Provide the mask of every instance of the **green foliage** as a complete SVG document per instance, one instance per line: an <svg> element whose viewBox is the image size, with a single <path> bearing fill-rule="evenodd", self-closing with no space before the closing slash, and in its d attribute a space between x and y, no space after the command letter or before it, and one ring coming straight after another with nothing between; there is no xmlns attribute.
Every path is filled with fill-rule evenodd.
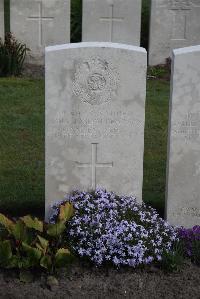
<svg viewBox="0 0 200 299"><path fill-rule="evenodd" d="M10 0L4 0L4 5L5 21L5 32L10 32Z"/></svg>
<svg viewBox="0 0 200 299"><path fill-rule="evenodd" d="M183 266L184 260L184 250L183 243L178 241L174 244L173 250L168 252L166 251L164 251L162 258L161 264L161 268L166 271L169 272L177 271Z"/></svg>
<svg viewBox="0 0 200 299"><path fill-rule="evenodd" d="M22 217L14 222L0 213L0 225L6 230L7 234L0 235L0 267L7 268L17 268L21 269L38 268L43 268L52 273L58 268L67 266L71 255L69 251L62 235L65 230L65 224L73 214L73 208L71 204L67 203L66 205L63 205L62 211L59 216L56 225L52 224L44 223L36 218L29 216Z"/></svg>
<svg viewBox="0 0 200 299"><path fill-rule="evenodd" d="M195 264L200 266L200 240L193 240L192 245L192 254L191 259L194 264L195 262Z"/></svg>
<svg viewBox="0 0 200 299"><path fill-rule="evenodd" d="M81 42L82 38L82 0L72 0L71 3L71 42Z"/></svg>
<svg viewBox="0 0 200 299"><path fill-rule="evenodd" d="M149 67L148 70L148 76L155 78L153 79L161 78L165 76L169 76L169 70L164 67L159 66L155 66L153 67Z"/></svg>
<svg viewBox="0 0 200 299"><path fill-rule="evenodd" d="M35 80L10 77L11 78L0 78L0 134L1 138L0 149L0 159L1 163L0 172L1 181L0 188L0 212L13 217L31 214L42 218L44 214L44 162L44 99L43 95L44 91L44 84L43 80Z"/></svg>
<svg viewBox="0 0 200 299"><path fill-rule="evenodd" d="M149 32L149 28L150 10L151 0L143 0L142 3L142 14L141 31L141 46L147 49L148 49Z"/></svg>
<svg viewBox="0 0 200 299"><path fill-rule="evenodd" d="M16 40L11 33L6 33L5 38L5 42L3 42L0 38L0 76L10 76L12 75L17 76L21 74L24 62L28 49L25 44L23 44Z"/></svg>
<svg viewBox="0 0 200 299"><path fill-rule="evenodd" d="M31 216L27 215L29 216L25 216L20 219L25 223L28 228L38 230L36 231L43 232L43 222L38 220L39 219L35 218L33 219Z"/></svg>

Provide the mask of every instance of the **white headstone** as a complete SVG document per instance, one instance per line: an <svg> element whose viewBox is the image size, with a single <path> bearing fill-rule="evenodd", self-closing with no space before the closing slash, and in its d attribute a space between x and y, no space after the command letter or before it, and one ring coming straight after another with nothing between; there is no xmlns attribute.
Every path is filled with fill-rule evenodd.
<svg viewBox="0 0 200 299"><path fill-rule="evenodd" d="M171 106L170 110L171 118L169 134L170 138L169 142L168 163L168 189L166 198L167 210L167 219L170 223L187 227L191 227L195 225L200 225L200 46L195 46L181 49L174 50L173 65L172 85Z"/></svg>
<svg viewBox="0 0 200 299"><path fill-rule="evenodd" d="M152 0L151 13L151 17L149 49L149 64L152 65L162 64L165 63L167 58L171 56L173 49L196 45L200 44L200 0Z"/></svg>
<svg viewBox="0 0 200 299"><path fill-rule="evenodd" d="M141 18L141 0L83 0L83 11L82 34L82 41L89 41L112 42L130 44L137 46L141 45L140 44Z"/></svg>
<svg viewBox="0 0 200 299"><path fill-rule="evenodd" d="M70 0L10 0L10 23L11 31L18 40L26 44L31 51L28 55L27 62L35 64L44 64L44 48L51 45L62 44L70 41Z"/></svg>
<svg viewBox="0 0 200 299"><path fill-rule="evenodd" d="M4 39L4 0L0 0L0 37L3 41Z"/></svg>
<svg viewBox="0 0 200 299"><path fill-rule="evenodd" d="M46 48L46 215L48 215L50 204L63 199L65 194L75 189L86 190L94 189L99 186L121 194L131 194L137 196L138 201L142 202L143 160L146 81L146 72L147 58L145 49L121 44L105 43L81 43Z"/></svg>

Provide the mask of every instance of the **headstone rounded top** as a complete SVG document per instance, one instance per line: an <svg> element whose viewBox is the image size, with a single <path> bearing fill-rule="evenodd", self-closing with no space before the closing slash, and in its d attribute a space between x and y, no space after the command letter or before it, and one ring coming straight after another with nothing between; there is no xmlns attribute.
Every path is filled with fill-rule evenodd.
<svg viewBox="0 0 200 299"><path fill-rule="evenodd" d="M187 47L176 49L173 50L173 54L176 55L184 54L189 53L199 52L200 50L200 45L195 46Z"/></svg>
<svg viewBox="0 0 200 299"><path fill-rule="evenodd" d="M119 43L103 42L82 42L80 43L71 43L53 46L49 46L45 48L45 51L48 52L60 50L70 49L85 48L109 48L118 49L122 49L139 52L147 54L146 49L141 47L124 44Z"/></svg>

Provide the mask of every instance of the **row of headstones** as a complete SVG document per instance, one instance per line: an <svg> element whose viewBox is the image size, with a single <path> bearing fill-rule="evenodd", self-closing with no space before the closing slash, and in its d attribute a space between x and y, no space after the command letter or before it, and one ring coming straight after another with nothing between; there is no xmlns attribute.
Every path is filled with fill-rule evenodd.
<svg viewBox="0 0 200 299"><path fill-rule="evenodd" d="M147 53L143 48L120 44L98 42L55 46L46 48L46 217L48 217L50 205L62 199L64 195L74 189L86 190L94 189L98 186L123 195L135 195L138 201L142 203L143 165L146 85ZM196 46L175 50L173 58L172 88L170 106L169 137L167 183L166 208L167 219L171 224L191 227L200 223L200 46Z"/></svg>
<svg viewBox="0 0 200 299"><path fill-rule="evenodd" d="M10 28L16 38L25 43L31 50L29 57L29 62L39 64L44 63L43 55L45 46L61 44L70 42L70 0L10 0ZM149 46L149 65L155 65L165 63L167 58L171 55L171 49L200 44L200 0L152 0L151 9L150 39ZM142 0L83 0L83 17L82 40L87 41L114 42L134 45L139 47L140 43L141 19L141 12ZM0 36L3 36L4 23L3 18L3 4L4 0L0 0Z"/></svg>

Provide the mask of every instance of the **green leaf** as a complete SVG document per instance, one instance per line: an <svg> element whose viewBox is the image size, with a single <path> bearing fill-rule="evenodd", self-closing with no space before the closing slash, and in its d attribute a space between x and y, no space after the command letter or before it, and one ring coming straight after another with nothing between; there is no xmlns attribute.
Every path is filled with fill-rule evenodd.
<svg viewBox="0 0 200 299"><path fill-rule="evenodd" d="M20 281L24 283L29 283L33 282L33 274L29 271L25 270L21 270L20 273Z"/></svg>
<svg viewBox="0 0 200 299"><path fill-rule="evenodd" d="M36 230L40 232L43 232L43 222L38 220L38 218L33 218L29 215L25 216L20 218L25 224L28 228Z"/></svg>
<svg viewBox="0 0 200 299"><path fill-rule="evenodd" d="M59 217L58 217L60 221L65 221L65 222L69 220L72 216L74 213L74 209L72 204L68 202L66 203L65 204L60 206L60 210Z"/></svg>
<svg viewBox="0 0 200 299"><path fill-rule="evenodd" d="M37 237L39 241L39 243L36 243L36 247L40 250L41 250L44 255L46 254L49 244L48 240L45 239L38 235Z"/></svg>
<svg viewBox="0 0 200 299"><path fill-rule="evenodd" d="M11 244L9 240L5 240L5 241L0 242L0 265L4 266L8 266L9 264L9 262L12 257L12 253Z"/></svg>
<svg viewBox="0 0 200 299"><path fill-rule="evenodd" d="M56 277L52 276L48 276L47 279L47 286L50 287L51 290L55 289L54 288L59 286L59 283Z"/></svg>
<svg viewBox="0 0 200 299"><path fill-rule="evenodd" d="M12 233L16 240L20 241L21 242L26 242L28 239L27 228L26 230L25 224L21 221L20 220L16 222L11 228Z"/></svg>
<svg viewBox="0 0 200 299"><path fill-rule="evenodd" d="M22 247L24 251L27 255L28 259L29 257L30 265L38 265L39 261L41 258L42 254L40 250L31 246L30 246L23 242L22 245Z"/></svg>
<svg viewBox="0 0 200 299"><path fill-rule="evenodd" d="M48 270L50 269L52 265L52 261L50 256L49 255L45 255L47 256L44 256L41 258L40 263L41 267L42 267Z"/></svg>
<svg viewBox="0 0 200 299"><path fill-rule="evenodd" d="M6 268L9 269L15 268L19 268L20 261L22 261L19 259L21 258L15 255L13 255L9 261L9 263Z"/></svg>
<svg viewBox="0 0 200 299"><path fill-rule="evenodd" d="M47 229L48 227L47 231L47 234L52 237L58 237L64 232L65 228L65 222L61 221L59 222L58 222L55 224L48 224Z"/></svg>
<svg viewBox="0 0 200 299"><path fill-rule="evenodd" d="M14 224L13 222L2 214L0 212L0 224L3 226L10 232L12 227Z"/></svg>
<svg viewBox="0 0 200 299"><path fill-rule="evenodd" d="M57 252L55 256L55 266L58 267L66 267L68 263L70 254L70 251L68 249L64 248L60 248Z"/></svg>

